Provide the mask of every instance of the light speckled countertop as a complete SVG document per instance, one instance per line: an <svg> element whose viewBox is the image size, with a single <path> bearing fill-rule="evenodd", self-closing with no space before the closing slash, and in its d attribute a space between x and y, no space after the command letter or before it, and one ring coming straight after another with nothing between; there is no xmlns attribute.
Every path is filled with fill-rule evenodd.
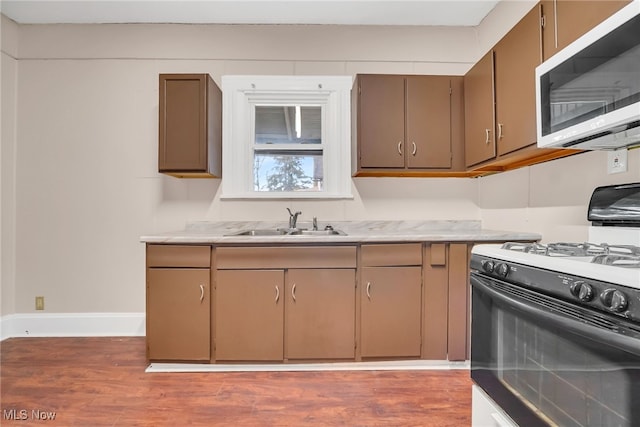
<svg viewBox="0 0 640 427"><path fill-rule="evenodd" d="M481 229L480 221L347 221L319 222L318 227L321 231L327 225L331 225L334 229L343 231L347 235L335 235L327 236L305 235L239 236L234 234L244 230L286 228L287 224L280 222L254 221L231 221L188 223L184 230L149 234L140 236L141 242L150 243L179 244L253 244L338 243L405 242L446 241L484 242L523 241L540 240L542 235L535 233ZM299 222L298 228L311 230L311 223Z"/></svg>

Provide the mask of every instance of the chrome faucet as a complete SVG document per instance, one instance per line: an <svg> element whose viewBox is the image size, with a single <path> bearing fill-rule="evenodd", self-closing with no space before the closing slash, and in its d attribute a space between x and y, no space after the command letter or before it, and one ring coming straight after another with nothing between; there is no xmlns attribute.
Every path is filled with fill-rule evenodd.
<svg viewBox="0 0 640 427"><path fill-rule="evenodd" d="M290 217L289 218L289 229L296 229L297 219L300 214L302 214L302 212L298 211L294 213L288 208L286 208L289 213Z"/></svg>

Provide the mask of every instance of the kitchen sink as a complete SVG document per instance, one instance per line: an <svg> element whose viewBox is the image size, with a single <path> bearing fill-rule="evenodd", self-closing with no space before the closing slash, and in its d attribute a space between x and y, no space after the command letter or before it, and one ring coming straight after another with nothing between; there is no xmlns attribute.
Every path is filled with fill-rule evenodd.
<svg viewBox="0 0 640 427"><path fill-rule="evenodd" d="M282 229L252 229L250 230L245 230L240 232L229 234L231 236L271 236L286 235L288 230Z"/></svg>
<svg viewBox="0 0 640 427"><path fill-rule="evenodd" d="M346 235L346 233L340 230L331 229L329 230L297 230L299 231L293 233L292 235L303 235L324 236L333 236L342 235L342 236Z"/></svg>
<svg viewBox="0 0 640 427"><path fill-rule="evenodd" d="M236 233L228 234L228 236L343 236L347 234L342 231L333 229L317 230L297 229L291 230L278 228L280 229L256 229L244 230Z"/></svg>

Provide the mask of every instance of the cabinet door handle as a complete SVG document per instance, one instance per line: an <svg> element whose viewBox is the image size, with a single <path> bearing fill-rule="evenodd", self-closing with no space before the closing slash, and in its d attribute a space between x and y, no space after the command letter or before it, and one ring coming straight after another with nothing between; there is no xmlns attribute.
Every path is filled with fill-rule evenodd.
<svg viewBox="0 0 640 427"><path fill-rule="evenodd" d="M499 123L498 124L498 139L502 139L503 135L503 130L502 132L503 124Z"/></svg>
<svg viewBox="0 0 640 427"><path fill-rule="evenodd" d="M397 150L399 155L402 155L402 141L399 141L397 146Z"/></svg>
<svg viewBox="0 0 640 427"><path fill-rule="evenodd" d="M490 143L490 129L485 129L486 134L486 138L485 143L488 144Z"/></svg>
<svg viewBox="0 0 640 427"><path fill-rule="evenodd" d="M417 152L417 146L415 142L412 142L413 149L412 152L412 156L415 156Z"/></svg>
<svg viewBox="0 0 640 427"><path fill-rule="evenodd" d="M276 284L275 289L276 290L275 303L277 303L279 301L280 293L279 287Z"/></svg>
<svg viewBox="0 0 640 427"><path fill-rule="evenodd" d="M296 284L294 283L292 287L292 291L291 292L293 301L296 302L296 297L295 293L296 289Z"/></svg>
<svg viewBox="0 0 640 427"><path fill-rule="evenodd" d="M371 282L367 282L366 293L369 300L371 300L371 296L370 292L371 286Z"/></svg>
<svg viewBox="0 0 640 427"><path fill-rule="evenodd" d="M199 301L202 302L203 302L204 296L204 285L202 284L199 285L200 289L200 297Z"/></svg>

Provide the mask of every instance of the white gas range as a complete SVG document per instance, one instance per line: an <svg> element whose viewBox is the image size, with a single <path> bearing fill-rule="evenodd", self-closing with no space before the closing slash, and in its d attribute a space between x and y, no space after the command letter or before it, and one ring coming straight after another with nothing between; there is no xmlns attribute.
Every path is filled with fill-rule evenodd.
<svg viewBox="0 0 640 427"><path fill-rule="evenodd" d="M507 243L503 245L478 245L472 250L471 265L472 303L472 340L471 355L472 377L483 395L496 402L504 413L505 425L538 426L640 426L640 183L595 188L589 205L588 218L593 224L589 232L589 243ZM476 416L474 403L474 425L482 425Z"/></svg>

